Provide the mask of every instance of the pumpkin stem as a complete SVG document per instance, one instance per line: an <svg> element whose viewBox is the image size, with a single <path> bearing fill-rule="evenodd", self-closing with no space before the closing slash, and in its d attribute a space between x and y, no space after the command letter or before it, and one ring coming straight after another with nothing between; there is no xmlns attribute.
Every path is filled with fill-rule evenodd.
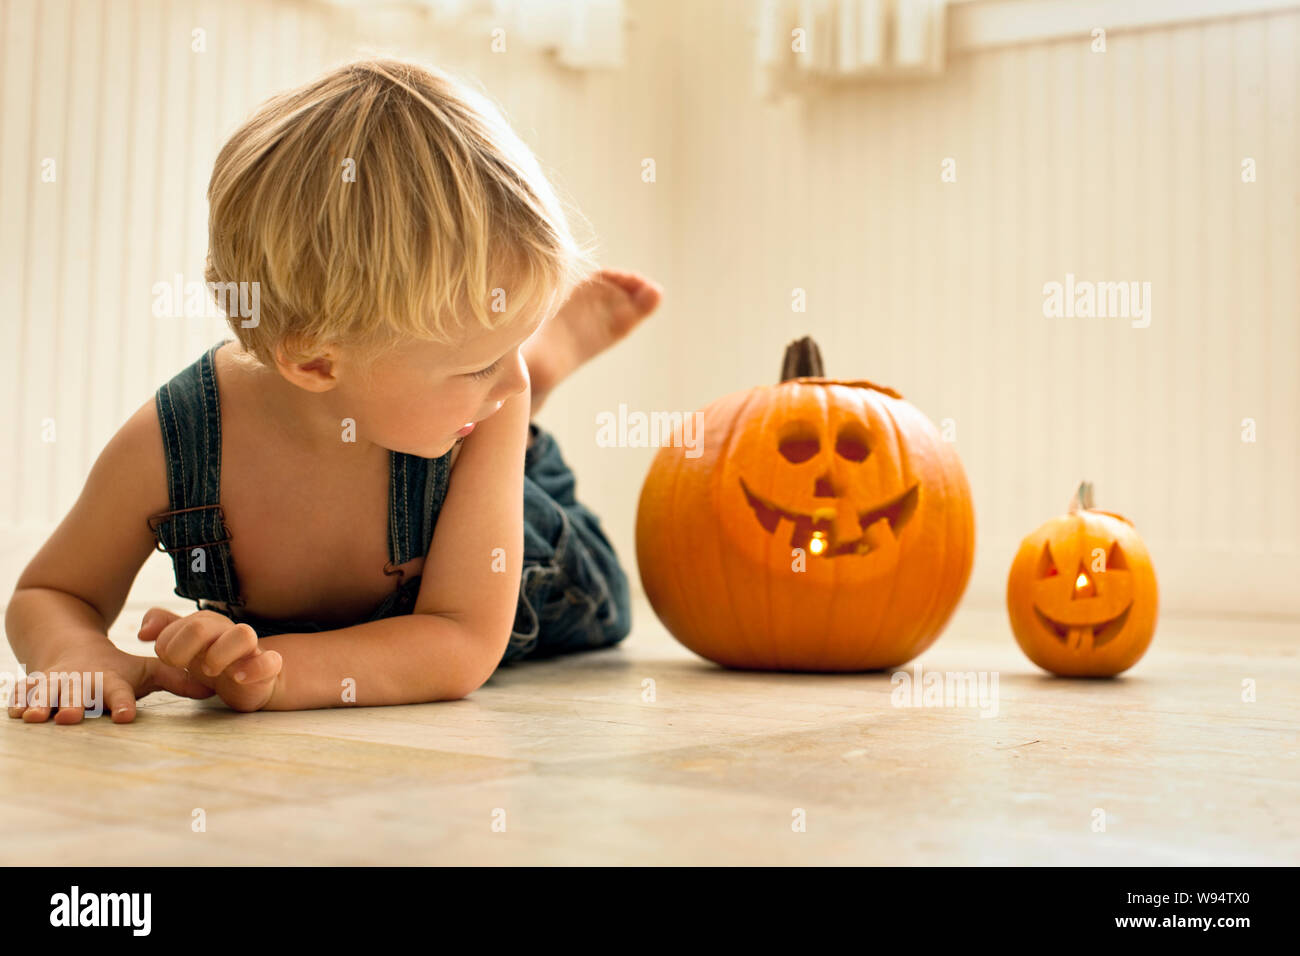
<svg viewBox="0 0 1300 956"><path fill-rule="evenodd" d="M1093 483L1084 480L1080 484L1069 504L1069 513L1073 514L1080 510L1093 510Z"/></svg>
<svg viewBox="0 0 1300 956"><path fill-rule="evenodd" d="M782 382L801 377L824 377L824 368L821 353L814 340L809 335L788 344L784 356L780 381Z"/></svg>

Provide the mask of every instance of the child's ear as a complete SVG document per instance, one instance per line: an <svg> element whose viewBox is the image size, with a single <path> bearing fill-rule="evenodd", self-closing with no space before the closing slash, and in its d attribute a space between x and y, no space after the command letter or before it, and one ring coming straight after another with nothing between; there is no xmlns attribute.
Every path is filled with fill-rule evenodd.
<svg viewBox="0 0 1300 956"><path fill-rule="evenodd" d="M322 392L330 390L337 385L340 355L339 350L332 345L325 345L310 357L297 361L291 354L292 350L281 344L275 347L276 365L282 376L289 382L312 392Z"/></svg>

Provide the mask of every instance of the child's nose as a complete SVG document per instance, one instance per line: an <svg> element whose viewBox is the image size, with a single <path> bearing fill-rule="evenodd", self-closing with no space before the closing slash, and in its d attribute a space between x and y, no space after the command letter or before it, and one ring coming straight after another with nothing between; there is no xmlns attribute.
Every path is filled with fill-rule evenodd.
<svg viewBox="0 0 1300 956"><path fill-rule="evenodd" d="M529 381L526 365L521 354L517 353L519 358L511 367L511 374L508 379L503 380L502 385L506 390L505 394L506 398L519 394L527 388ZM504 398L497 406L504 403Z"/></svg>

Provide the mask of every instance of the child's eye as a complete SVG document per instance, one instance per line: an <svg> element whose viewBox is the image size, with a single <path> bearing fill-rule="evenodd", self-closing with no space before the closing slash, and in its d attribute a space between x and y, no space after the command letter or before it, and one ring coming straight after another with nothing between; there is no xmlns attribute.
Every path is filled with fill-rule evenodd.
<svg viewBox="0 0 1300 956"><path fill-rule="evenodd" d="M490 377L496 370L499 364L499 360L488 367L473 373L469 373L469 377L473 379L480 380Z"/></svg>

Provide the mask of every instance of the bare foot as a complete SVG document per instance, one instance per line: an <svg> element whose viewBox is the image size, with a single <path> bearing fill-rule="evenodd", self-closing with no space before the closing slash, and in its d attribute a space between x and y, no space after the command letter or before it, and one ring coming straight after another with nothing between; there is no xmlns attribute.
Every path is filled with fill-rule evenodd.
<svg viewBox="0 0 1300 956"><path fill-rule="evenodd" d="M594 273L576 288L554 316L550 318L524 346L523 352L529 371L533 416L537 413L550 391L577 368L625 336L657 307L663 294L661 288L651 281L635 273L603 268Z"/></svg>

